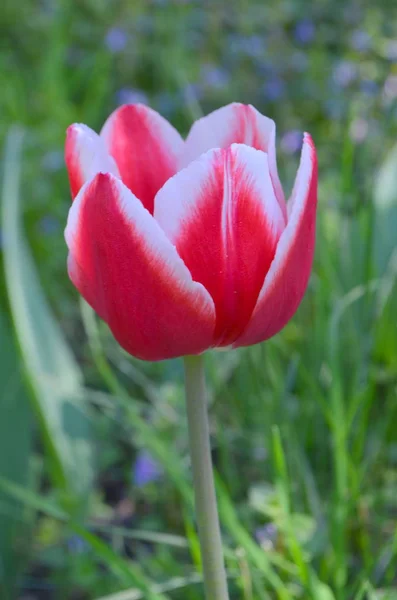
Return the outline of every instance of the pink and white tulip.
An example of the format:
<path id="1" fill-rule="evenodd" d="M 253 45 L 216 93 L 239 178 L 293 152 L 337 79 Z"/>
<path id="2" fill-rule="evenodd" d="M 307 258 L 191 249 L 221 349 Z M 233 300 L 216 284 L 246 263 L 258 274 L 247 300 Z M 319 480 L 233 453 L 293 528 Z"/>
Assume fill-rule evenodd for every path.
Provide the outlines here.
<path id="1" fill-rule="evenodd" d="M 81 294 L 108 325 L 121 346 L 130 354 L 145 360 L 158 360 L 189 354 L 197 354 L 214 347 L 239 347 L 258 343 L 271 337 L 283 328 L 295 313 L 306 290 L 314 254 L 317 193 L 317 163 L 315 147 L 310 136 L 305 133 L 300 164 L 291 197 L 286 204 L 277 171 L 275 147 L 275 123 L 250 106 L 232 103 L 195 122 L 186 140 L 160 115 L 143 105 L 124 105 L 111 115 L 99 135 L 84 125 L 75 124 L 68 128 L 65 154 L 73 200 L 65 233 L 69 250 L 68 267 L 70 278 Z"/>

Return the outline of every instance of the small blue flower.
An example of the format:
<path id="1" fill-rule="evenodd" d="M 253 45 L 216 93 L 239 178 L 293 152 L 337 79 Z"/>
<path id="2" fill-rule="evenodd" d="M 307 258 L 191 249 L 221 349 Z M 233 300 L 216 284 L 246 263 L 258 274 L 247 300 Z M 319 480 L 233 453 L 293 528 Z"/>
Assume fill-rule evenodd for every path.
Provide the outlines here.
<path id="1" fill-rule="evenodd" d="M 182 90 L 181 94 L 184 102 L 188 102 L 192 100 L 199 100 L 201 99 L 203 95 L 203 91 L 202 86 L 197 83 L 188 83 Z"/>
<path id="2" fill-rule="evenodd" d="M 315 28 L 314 24 L 311 20 L 307 19 L 303 19 L 298 21 L 294 29 L 294 38 L 299 44 L 306 45 L 312 42 L 315 36 Z"/>
<path id="3" fill-rule="evenodd" d="M 285 84 L 283 80 L 277 76 L 270 78 L 263 87 L 263 91 L 266 98 L 270 101 L 275 101 L 279 99 L 284 95 L 285 89 Z"/>
<path id="4" fill-rule="evenodd" d="M 244 36 L 236 34 L 229 34 L 227 41 L 227 49 L 228 53 L 232 53 L 237 58 L 242 55 L 247 56 L 253 59 L 259 59 L 264 57 L 266 48 L 264 37 L 259 35 Z"/>
<path id="5" fill-rule="evenodd" d="M 140 451 L 137 456 L 133 469 L 133 478 L 134 482 L 137 487 L 142 487 L 151 482 L 157 481 L 161 477 L 163 472 L 161 467 L 152 457 L 148 452 L 144 451 Z"/>
<path id="6" fill-rule="evenodd" d="M 221 89 L 225 87 L 229 84 L 230 78 L 229 73 L 224 69 L 215 65 L 207 64 L 203 64 L 201 70 L 201 79 L 204 85 L 210 88 L 217 89 Z"/>
<path id="7" fill-rule="evenodd" d="M 107 47 L 111 52 L 116 53 L 123 51 L 126 46 L 128 40 L 128 36 L 124 29 L 117 27 L 113 27 L 109 29 L 105 37 L 105 42 Z"/>
<path id="8" fill-rule="evenodd" d="M 89 547 L 86 541 L 79 536 L 77 535 L 72 535 L 72 536 L 68 538 L 66 543 L 67 545 L 68 550 L 73 554 L 81 554 L 86 553 Z"/>
<path id="9" fill-rule="evenodd" d="M 283 151 L 287 154 L 293 154 L 301 150 L 302 145 L 303 137 L 301 132 L 297 130 L 290 130 L 282 136 L 280 144 Z"/>
<path id="10" fill-rule="evenodd" d="M 379 87 L 378 83 L 371 79 L 363 79 L 360 83 L 360 89 L 365 95 L 370 96 L 376 96 L 379 92 Z"/>
<path id="11" fill-rule="evenodd" d="M 334 68 L 333 73 L 333 79 L 336 84 L 341 87 L 344 88 L 351 84 L 355 80 L 357 76 L 357 66 L 353 62 L 345 60 L 341 60 Z"/>
<path id="12" fill-rule="evenodd" d="M 397 62 L 397 39 L 395 40 L 388 40 L 385 44 L 385 55 L 388 60 L 395 62 Z"/>
<path id="13" fill-rule="evenodd" d="M 368 134 L 369 128 L 368 121 L 362 118 L 355 118 L 352 122 L 349 128 L 349 133 L 350 137 L 354 142 L 358 143 L 362 143 L 366 138 Z"/>
<path id="14" fill-rule="evenodd" d="M 256 529 L 255 533 L 255 537 L 258 543 L 263 547 L 267 549 L 271 549 L 274 545 L 277 539 L 278 534 L 276 526 L 271 523 L 262 526 Z"/>
<path id="15" fill-rule="evenodd" d="M 116 92 L 116 100 L 119 105 L 126 104 L 139 104 L 137 103 L 148 105 L 149 103 L 148 97 L 144 91 L 139 89 L 133 88 L 122 88 Z"/>
<path id="16" fill-rule="evenodd" d="M 358 29 L 353 32 L 351 36 L 350 43 L 351 47 L 358 52 L 364 52 L 370 49 L 371 45 L 371 36 L 366 32 L 362 30 Z"/>
<path id="17" fill-rule="evenodd" d="M 243 49 L 246 54 L 252 58 L 260 58 L 264 56 L 266 48 L 265 49 L 265 44 L 263 36 L 257 35 L 252 35 L 244 39 Z"/>
<path id="18" fill-rule="evenodd" d="M 396 99 L 397 97 L 397 75 L 389 75 L 385 81 L 383 91 L 385 96 L 387 100 L 391 101 Z"/>

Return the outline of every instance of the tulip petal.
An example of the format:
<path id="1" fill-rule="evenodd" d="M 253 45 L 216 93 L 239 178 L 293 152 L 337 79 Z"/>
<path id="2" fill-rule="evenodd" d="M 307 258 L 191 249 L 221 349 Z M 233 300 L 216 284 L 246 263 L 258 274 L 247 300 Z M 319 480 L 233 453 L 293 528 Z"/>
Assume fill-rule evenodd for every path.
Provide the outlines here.
<path id="1" fill-rule="evenodd" d="M 275 143 L 276 129 L 274 121 L 258 112 L 252 105 L 245 105 L 238 103 L 232 103 L 213 112 L 195 122 L 188 135 L 180 160 L 180 167 L 184 167 L 203 153 L 212 148 L 226 148 L 233 143 L 238 143 L 247 145 L 267 153 L 270 174 L 276 196 L 284 216 L 286 217 L 286 210 L 284 194 L 278 175 L 276 159 Z"/>
<path id="2" fill-rule="evenodd" d="M 164 233 L 150 214 L 120 180 L 109 174 L 98 174 L 94 179 L 84 185 L 70 209 L 65 237 L 70 252 L 68 265 L 70 278 L 87 301 L 109 326 L 118 342 L 129 353 L 144 360 L 157 360 L 202 352 L 212 343 L 215 318 L 213 301 L 202 285 L 193 281 L 189 271 Z"/>
<path id="3" fill-rule="evenodd" d="M 74 199 L 85 182 L 92 178 L 98 172 L 108 172 L 118 176 L 118 170 L 115 161 L 108 153 L 105 145 L 97 133 L 85 125 L 76 123 L 72 125 L 67 129 L 67 133 L 65 147 L 65 159 L 69 177 L 72 199 Z"/>
<path id="4" fill-rule="evenodd" d="M 122 180 L 125 184 L 152 214 L 154 199 L 157 192 L 169 178 L 177 172 L 178 166 L 178 157 L 183 150 L 184 142 L 179 134 L 170 123 L 156 112 L 144 105 L 124 105 L 112 113 L 106 122 L 100 134 L 105 143 L 109 153 L 113 156 L 117 164 Z"/>
<path id="5" fill-rule="evenodd" d="M 280 238 L 274 260 L 266 277 L 250 321 L 245 331 L 234 345 L 243 346 L 254 344 L 270 338 L 283 328 L 295 313 L 305 293 L 311 270 L 314 252 L 317 196 L 317 160 L 315 146 L 310 136 L 305 134 L 301 160 L 290 201 L 288 205 L 289 218 L 287 226 Z"/>
<path id="6" fill-rule="evenodd" d="M 156 196 L 154 215 L 189 269 L 194 280 L 203 284 L 214 300 L 217 318 L 214 345 L 226 346 L 231 344 L 242 332 L 249 320 L 263 282 L 274 256 L 278 240 L 284 227 L 284 220 L 273 190 L 266 153 L 243 145 L 233 144 L 230 148 L 212 150 L 203 155 L 168 181 Z"/>

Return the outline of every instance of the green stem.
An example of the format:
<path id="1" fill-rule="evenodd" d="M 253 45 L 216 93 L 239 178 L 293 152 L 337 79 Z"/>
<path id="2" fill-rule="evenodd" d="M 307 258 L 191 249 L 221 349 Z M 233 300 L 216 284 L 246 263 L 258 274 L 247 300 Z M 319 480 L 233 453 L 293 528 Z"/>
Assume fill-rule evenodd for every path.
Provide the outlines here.
<path id="1" fill-rule="evenodd" d="M 184 358 L 187 416 L 188 422 L 190 450 L 194 484 L 195 498 L 195 507 L 201 551 L 205 591 L 207 600 L 228 600 L 228 594 L 219 521 L 213 476 L 205 384 L 204 362 L 202 356 L 190 356 Z"/>
<path id="2" fill-rule="evenodd" d="M 347 541 L 346 532 L 348 513 L 348 456 L 346 444 L 346 417 L 344 403 L 343 392 L 336 380 L 332 392 L 332 409 L 334 421 L 333 425 L 334 453 L 335 485 L 336 495 L 334 525 L 335 549 L 337 556 L 337 565 L 335 571 L 335 580 L 336 596 L 337 600 L 344 598 L 344 594 L 347 578 Z M 337 376 L 337 370 L 333 371 Z"/>

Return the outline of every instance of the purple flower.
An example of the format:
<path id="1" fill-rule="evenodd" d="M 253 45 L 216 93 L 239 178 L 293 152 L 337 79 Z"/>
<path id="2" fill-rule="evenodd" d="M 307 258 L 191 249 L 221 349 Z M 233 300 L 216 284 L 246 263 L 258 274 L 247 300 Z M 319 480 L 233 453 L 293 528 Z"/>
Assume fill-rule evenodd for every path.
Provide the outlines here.
<path id="1" fill-rule="evenodd" d="M 283 151 L 287 154 L 293 154 L 297 152 L 301 149 L 302 145 L 303 137 L 301 132 L 297 130 L 290 130 L 282 136 L 280 144 Z"/>
<path id="2" fill-rule="evenodd" d="M 106 35 L 105 40 L 106 45 L 111 52 L 116 53 L 121 52 L 126 46 L 128 39 L 127 32 L 126 34 L 125 30 L 119 27 L 113 27 L 109 29 Z"/>
<path id="3" fill-rule="evenodd" d="M 390 40 L 385 43 L 385 55 L 388 60 L 395 62 L 397 61 L 397 39 L 395 40 Z"/>
<path id="4" fill-rule="evenodd" d="M 333 79 L 336 84 L 342 88 L 346 87 L 352 83 L 357 76 L 357 67 L 354 63 L 350 61 L 342 60 L 334 67 L 333 74 Z"/>
<path id="5" fill-rule="evenodd" d="M 231 34 L 228 39 L 228 51 L 232 53 L 236 56 L 241 55 L 241 54 L 249 57 L 253 59 L 258 59 L 264 57 L 266 48 L 263 36 L 258 35 L 244 36 Z"/>
<path id="6" fill-rule="evenodd" d="M 379 88 L 378 83 L 371 79 L 363 79 L 360 84 L 360 90 L 365 94 L 369 96 L 374 96 L 379 93 Z"/>
<path id="7" fill-rule="evenodd" d="M 182 90 L 181 94 L 184 102 L 188 103 L 194 101 L 200 100 L 203 95 L 203 90 L 201 85 L 197 83 L 188 83 Z"/>
<path id="8" fill-rule="evenodd" d="M 275 101 L 279 99 L 283 96 L 285 89 L 285 84 L 283 80 L 276 76 L 270 79 L 263 87 L 264 94 L 269 101 Z"/>
<path id="9" fill-rule="evenodd" d="M 230 80 L 229 73 L 224 69 L 215 65 L 207 64 L 203 64 L 201 70 L 201 78 L 204 85 L 210 88 L 221 89 L 227 86 Z"/>
<path id="10" fill-rule="evenodd" d="M 397 97 L 397 75 L 389 75 L 386 80 L 384 86 L 384 96 L 385 96 L 387 100 L 392 101 L 396 99 Z"/>
<path id="11" fill-rule="evenodd" d="M 369 127 L 368 123 L 365 119 L 361 118 L 355 118 L 350 125 L 349 131 L 350 137 L 354 142 L 359 143 L 363 142 L 367 136 Z"/>
<path id="12" fill-rule="evenodd" d="M 255 537 L 258 543 L 265 549 L 272 549 L 277 539 L 278 534 L 276 526 L 271 523 L 262 526 L 256 529 L 255 533 Z"/>
<path id="13" fill-rule="evenodd" d="M 72 536 L 68 538 L 66 543 L 67 545 L 68 550 L 73 554 L 81 554 L 85 553 L 88 549 L 89 547 L 86 541 L 81 538 L 80 536 L 76 535 L 72 535 Z"/>
<path id="14" fill-rule="evenodd" d="M 157 481 L 161 477 L 163 472 L 161 467 L 152 457 L 147 451 L 140 451 L 137 456 L 133 469 L 133 476 L 134 484 L 138 487 L 142 487 L 151 482 Z"/>
<path id="15" fill-rule="evenodd" d="M 358 52 L 364 52 L 370 49 L 371 45 L 371 38 L 369 34 L 362 30 L 358 29 L 353 32 L 351 36 L 350 43 L 351 47 Z"/>
<path id="16" fill-rule="evenodd" d="M 139 104 L 137 103 L 148 105 L 149 101 L 147 96 L 145 92 L 139 89 L 133 88 L 121 88 L 116 94 L 116 100 L 119 105 L 126 104 Z"/>
<path id="17" fill-rule="evenodd" d="M 259 35 L 252 35 L 244 39 L 243 49 L 246 54 L 252 58 L 260 58 L 264 56 L 265 52 L 265 45 L 264 38 Z"/>
<path id="18" fill-rule="evenodd" d="M 307 19 L 303 19 L 297 23 L 294 30 L 294 37 L 297 42 L 303 45 L 310 44 L 308 43 L 312 42 L 315 36 L 315 28 L 314 24 L 311 20 Z"/>

